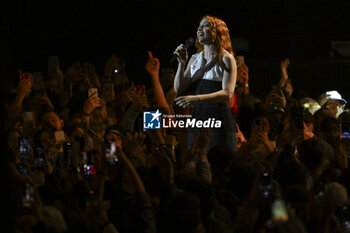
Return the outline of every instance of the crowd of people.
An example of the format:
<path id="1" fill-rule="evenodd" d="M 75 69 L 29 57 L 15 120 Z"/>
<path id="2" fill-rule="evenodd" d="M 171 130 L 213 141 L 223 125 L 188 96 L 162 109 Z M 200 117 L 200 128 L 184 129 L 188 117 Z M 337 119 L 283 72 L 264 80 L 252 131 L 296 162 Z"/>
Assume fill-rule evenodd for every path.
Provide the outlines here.
<path id="1" fill-rule="evenodd" d="M 161 62 L 148 51 L 149 57 L 145 65 L 151 86 L 135 84 L 128 74 L 124 60 L 113 54 L 106 62 L 103 74 L 95 70 L 94 64 L 84 63 L 74 63 L 66 70 L 61 70 L 58 57 L 49 56 L 47 73 L 29 73 L 20 70 L 15 94 L 8 92 L 4 103 L 7 141 L 6 157 L 10 170 L 11 205 L 13 209 L 13 231 L 18 232 L 88 232 L 121 233 L 162 232 L 166 233 L 191 232 L 195 233 L 247 232 L 350 232 L 350 208 L 348 197 L 350 174 L 348 163 L 350 148 L 348 129 L 350 118 L 347 103 L 337 91 L 331 90 L 323 94 L 316 100 L 310 96 L 297 100 L 293 95 L 293 86 L 288 75 L 289 59 L 281 60 L 281 80 L 273 86 L 267 96 L 260 98 L 250 92 L 249 72 L 247 64 L 236 63 L 237 69 L 235 89 L 227 102 L 235 124 L 233 132 L 234 148 L 221 144 L 209 147 L 212 131 L 207 129 L 196 131 L 189 146 L 187 138 L 189 129 L 179 128 L 143 130 L 143 112 L 160 110 L 164 115 L 190 114 L 194 105 L 178 106 L 178 93 L 174 88 L 175 70 L 171 67 L 161 67 Z"/>

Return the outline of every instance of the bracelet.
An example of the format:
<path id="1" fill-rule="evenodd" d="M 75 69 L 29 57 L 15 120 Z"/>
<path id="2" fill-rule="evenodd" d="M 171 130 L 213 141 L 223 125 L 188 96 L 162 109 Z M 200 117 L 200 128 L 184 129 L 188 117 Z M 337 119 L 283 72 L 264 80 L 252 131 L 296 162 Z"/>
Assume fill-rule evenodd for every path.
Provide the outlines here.
<path id="1" fill-rule="evenodd" d="M 242 86 L 246 87 L 249 87 L 248 83 L 247 83 Z"/>

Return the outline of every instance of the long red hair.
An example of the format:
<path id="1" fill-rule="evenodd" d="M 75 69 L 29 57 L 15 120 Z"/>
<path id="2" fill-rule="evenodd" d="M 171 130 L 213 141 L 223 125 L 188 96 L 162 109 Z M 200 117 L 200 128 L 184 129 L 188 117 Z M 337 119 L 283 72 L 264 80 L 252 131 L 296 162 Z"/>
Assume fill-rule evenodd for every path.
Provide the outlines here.
<path id="1" fill-rule="evenodd" d="M 234 53 L 232 49 L 232 46 L 228 27 L 224 21 L 216 17 L 209 15 L 204 15 L 206 16 L 202 17 L 201 21 L 205 18 L 207 19 L 210 25 L 210 32 L 212 40 L 212 42 L 219 56 L 222 56 L 225 50 L 231 54 L 234 55 Z M 198 39 L 198 35 L 196 38 L 196 42 L 195 44 L 198 52 L 201 52 L 203 49 L 203 45 L 199 43 Z"/>

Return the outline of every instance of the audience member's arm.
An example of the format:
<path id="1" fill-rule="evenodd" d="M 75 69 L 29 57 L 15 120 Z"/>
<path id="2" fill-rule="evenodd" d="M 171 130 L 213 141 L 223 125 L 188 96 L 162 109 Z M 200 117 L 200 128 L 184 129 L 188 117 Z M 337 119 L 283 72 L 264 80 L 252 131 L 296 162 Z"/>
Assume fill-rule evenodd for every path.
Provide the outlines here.
<path id="1" fill-rule="evenodd" d="M 123 149 L 127 155 L 129 157 L 128 158 L 135 168 L 137 168 L 145 164 L 145 158 L 144 154 L 146 146 L 144 143 L 145 137 L 146 139 L 146 134 L 145 134 L 141 132 L 136 132 L 132 134 L 131 133 L 127 133 L 123 140 Z"/>
<path id="2" fill-rule="evenodd" d="M 82 120 L 87 123 L 86 124 L 85 127 L 89 127 L 89 123 L 90 115 L 95 108 L 101 106 L 100 99 L 93 94 L 85 101 L 83 108 L 83 113 Z"/>
<path id="3" fill-rule="evenodd" d="M 134 128 L 135 122 L 140 113 L 144 110 L 142 109 L 149 107 L 149 102 L 148 104 L 147 96 L 145 92 L 147 90 L 144 89 L 136 91 L 135 89 L 135 94 L 132 95 L 132 102 L 130 106 L 126 111 L 119 125 L 123 128 L 128 132 L 134 132 Z"/>
<path id="4" fill-rule="evenodd" d="M 282 61 L 281 62 L 281 78 L 279 82 L 279 86 L 281 87 L 285 87 L 283 86 L 285 85 L 287 80 L 288 80 L 288 76 L 287 69 L 290 63 L 290 61 L 288 57 L 287 59 L 286 59 Z"/>
<path id="5" fill-rule="evenodd" d="M 120 158 L 124 163 L 131 176 L 130 176 L 136 185 L 137 190 L 140 192 L 146 192 L 144 185 L 135 168 L 129 159 L 125 154 L 123 150 L 119 148 L 118 149 L 118 153 L 120 157 Z"/>
<path id="6" fill-rule="evenodd" d="M 242 67 L 237 68 L 237 84 L 238 84 L 235 89 L 237 101 L 236 99 L 237 104 L 239 107 L 239 111 L 244 108 L 245 109 L 253 110 L 254 108 L 254 96 L 250 93 L 249 84 L 249 71 L 247 65 L 240 66 Z M 230 101 L 228 105 L 233 106 L 234 102 L 234 96 L 233 96 Z"/>
<path id="7" fill-rule="evenodd" d="M 150 197 L 147 193 L 143 183 L 135 168 L 123 151 L 119 147 L 118 150 L 121 161 L 123 161 L 133 180 L 136 185 L 137 192 L 135 194 L 135 200 L 136 204 L 139 208 L 138 214 L 140 215 L 139 222 L 135 222 L 135 223 L 140 231 L 138 232 L 152 233 L 156 232 L 156 222 L 154 214 Z"/>
<path id="8" fill-rule="evenodd" d="M 15 122 L 13 122 L 14 120 L 15 119 L 19 117 L 22 109 L 22 105 L 25 97 L 31 92 L 32 84 L 30 79 L 24 79 L 20 81 L 17 90 L 17 94 L 14 100 L 11 105 L 8 113 L 7 114 L 7 118 L 10 126 L 14 125 Z"/>
<path id="9" fill-rule="evenodd" d="M 160 63 L 158 58 L 154 58 L 151 52 L 149 50 L 148 52 L 149 57 L 145 67 L 146 71 L 148 72 L 152 79 L 153 89 L 155 98 L 158 106 L 163 107 L 167 110 L 168 114 L 170 114 L 170 109 L 165 97 L 159 78 L 159 73 Z"/>
<path id="10" fill-rule="evenodd" d="M 249 93 L 249 72 L 248 68 L 245 64 L 237 69 L 237 82 L 239 82 L 242 86 L 242 95 L 248 95 Z"/>

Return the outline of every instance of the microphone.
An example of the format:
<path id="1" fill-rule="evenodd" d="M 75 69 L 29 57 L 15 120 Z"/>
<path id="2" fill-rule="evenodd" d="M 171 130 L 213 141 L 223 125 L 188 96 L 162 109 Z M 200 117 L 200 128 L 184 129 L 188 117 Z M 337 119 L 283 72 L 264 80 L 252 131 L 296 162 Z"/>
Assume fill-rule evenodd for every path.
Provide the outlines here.
<path id="1" fill-rule="evenodd" d="M 190 47 L 194 43 L 194 39 L 191 37 L 187 39 L 184 44 L 184 48 L 186 48 L 186 49 Z M 177 59 L 178 55 L 179 57 L 179 52 L 175 52 L 172 57 L 171 59 L 171 63 L 172 62 Z"/>

